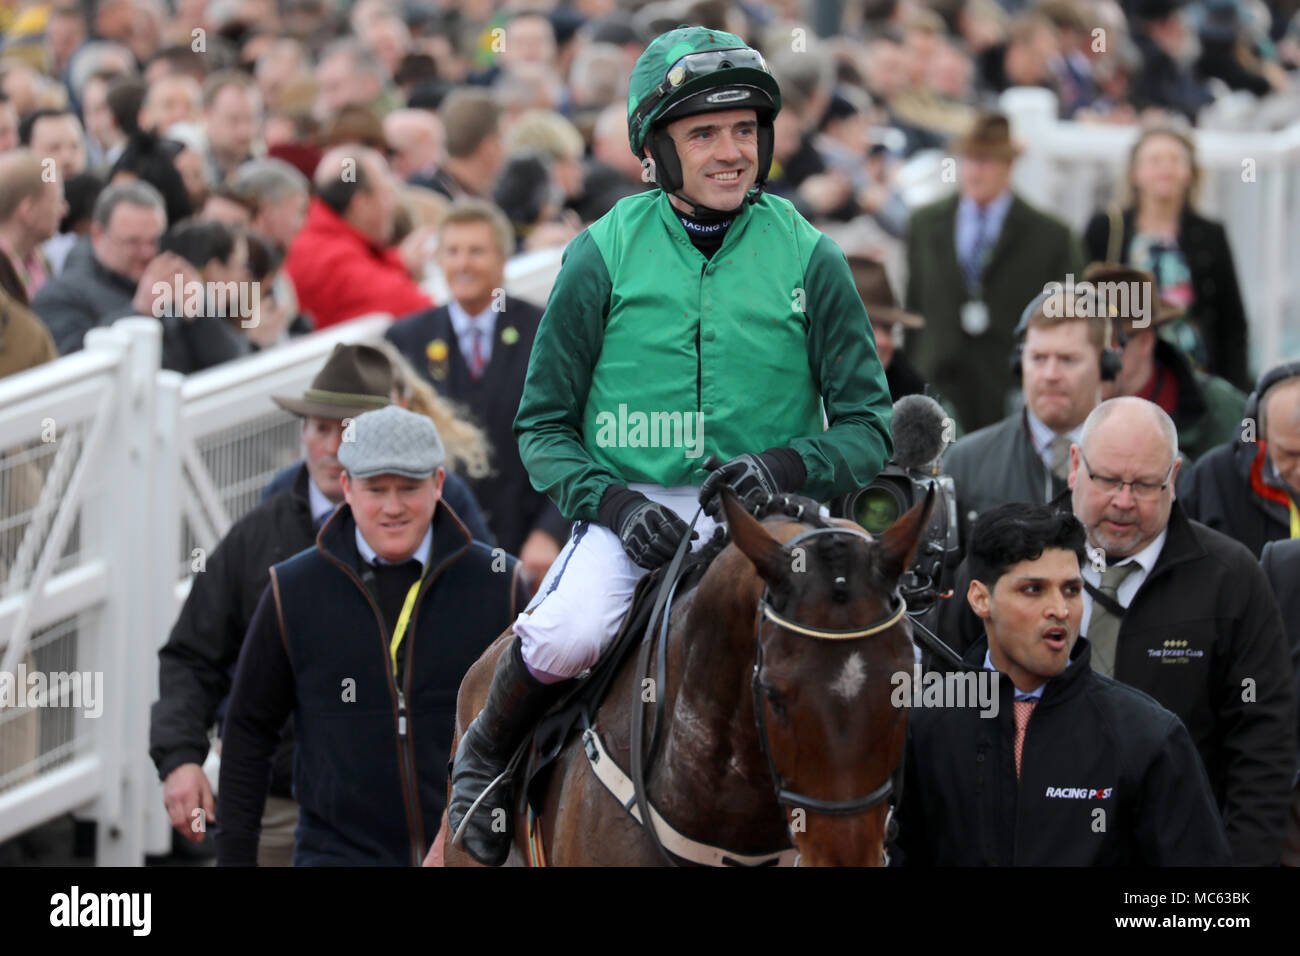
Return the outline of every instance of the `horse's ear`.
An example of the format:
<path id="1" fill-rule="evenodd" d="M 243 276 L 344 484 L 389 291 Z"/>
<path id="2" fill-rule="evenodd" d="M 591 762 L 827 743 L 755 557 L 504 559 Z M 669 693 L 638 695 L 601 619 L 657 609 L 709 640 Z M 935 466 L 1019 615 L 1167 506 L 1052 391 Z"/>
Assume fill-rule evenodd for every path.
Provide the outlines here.
<path id="1" fill-rule="evenodd" d="M 786 579 L 791 566 L 789 554 L 781 544 L 764 529 L 760 522 L 746 510 L 729 487 L 723 486 L 720 492 L 731 540 L 753 563 L 760 577 L 768 584 L 774 586 Z"/>
<path id="2" fill-rule="evenodd" d="M 881 571 L 889 581 L 896 581 L 910 567 L 924 531 L 929 524 L 936 502 L 936 485 L 932 482 L 924 500 L 916 504 L 888 528 L 879 538 L 882 549 Z"/>

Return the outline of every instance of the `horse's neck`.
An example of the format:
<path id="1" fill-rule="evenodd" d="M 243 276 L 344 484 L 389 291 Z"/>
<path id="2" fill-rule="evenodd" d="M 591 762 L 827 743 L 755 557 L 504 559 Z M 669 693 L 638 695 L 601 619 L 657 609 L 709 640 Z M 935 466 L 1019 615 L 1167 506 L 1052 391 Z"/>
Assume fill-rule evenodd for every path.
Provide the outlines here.
<path id="1" fill-rule="evenodd" d="M 753 712 L 751 681 L 755 649 L 754 618 L 755 600 L 742 602 L 752 609 L 746 613 L 732 601 L 722 608 L 702 583 L 685 614 L 670 635 L 670 657 L 680 662 L 680 681 L 668 691 L 663 751 L 656 775 L 658 795 L 679 806 L 701 809 L 712 806 L 726 809 L 726 820 L 733 822 L 746 834 L 754 833 L 754 815 L 774 820 L 778 831 L 785 826 L 776 808 L 766 759 L 759 743 Z"/>

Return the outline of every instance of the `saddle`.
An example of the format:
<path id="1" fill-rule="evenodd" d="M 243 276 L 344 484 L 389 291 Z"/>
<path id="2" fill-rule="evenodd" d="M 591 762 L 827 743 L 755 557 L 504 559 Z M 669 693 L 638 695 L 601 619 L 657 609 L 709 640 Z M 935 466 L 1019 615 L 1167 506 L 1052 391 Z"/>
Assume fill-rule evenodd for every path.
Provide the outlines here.
<path id="1" fill-rule="evenodd" d="M 578 681 L 571 693 L 560 701 L 538 724 L 533 733 L 529 753 L 522 776 L 523 791 L 534 815 L 540 817 L 550 770 L 572 736 L 585 730 L 595 723 L 596 715 L 623 663 L 646 636 L 659 584 L 666 568 L 662 567 L 643 576 L 635 588 L 631 605 L 614 640 L 601 657 Z M 714 555 L 697 553 L 688 558 L 668 603 L 664 607 L 660 621 L 670 620 L 672 601 L 687 593 L 698 584 Z"/>

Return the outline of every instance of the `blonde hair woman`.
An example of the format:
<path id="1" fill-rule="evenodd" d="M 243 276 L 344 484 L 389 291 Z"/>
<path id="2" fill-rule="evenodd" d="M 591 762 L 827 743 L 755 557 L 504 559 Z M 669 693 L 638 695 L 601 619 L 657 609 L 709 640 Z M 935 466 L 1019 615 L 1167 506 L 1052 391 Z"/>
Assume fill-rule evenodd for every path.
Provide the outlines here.
<path id="1" fill-rule="evenodd" d="M 1161 297 L 1186 309 L 1186 321 L 1171 323 L 1161 336 L 1169 336 L 1201 368 L 1247 391 L 1253 383 L 1248 373 L 1247 323 L 1229 243 L 1223 225 L 1200 215 L 1194 207 L 1200 176 L 1192 136 L 1177 126 L 1159 125 L 1145 128 L 1131 149 L 1124 186 L 1124 207 L 1117 203 L 1095 214 L 1083 234 L 1089 260 L 1123 264 L 1153 273 Z"/>
<path id="2" fill-rule="evenodd" d="M 415 370 L 406 358 L 389 342 L 383 339 L 368 343 L 384 352 L 392 364 L 394 375 L 394 402 L 405 408 L 427 416 L 433 421 L 445 448 L 451 469 L 465 477 L 477 479 L 490 475 L 489 446 L 483 431 L 459 414 L 455 404 L 439 395 Z"/>

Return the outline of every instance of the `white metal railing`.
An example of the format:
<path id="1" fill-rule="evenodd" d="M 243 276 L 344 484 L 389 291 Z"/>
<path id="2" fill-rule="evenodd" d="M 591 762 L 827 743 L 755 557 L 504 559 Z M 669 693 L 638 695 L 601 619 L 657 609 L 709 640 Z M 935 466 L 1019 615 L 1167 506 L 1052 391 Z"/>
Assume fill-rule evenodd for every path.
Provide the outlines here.
<path id="1" fill-rule="evenodd" d="M 1202 175 L 1197 206 L 1203 213 L 1223 222 L 1229 239 L 1250 327 L 1252 367 L 1258 372 L 1286 357 L 1300 356 L 1300 272 L 1289 261 L 1300 239 L 1300 122 L 1274 133 L 1200 129 L 1193 130 Z M 1025 150 L 1015 169 L 1015 187 L 1030 201 L 1062 218 L 1080 234 L 1091 215 L 1116 198 L 1117 187 L 1124 179 L 1129 150 L 1139 134 L 1139 127 L 1083 124 L 1058 120 L 1056 97 L 1048 90 L 1020 88 L 1004 92 L 1000 102 Z"/>
<path id="2" fill-rule="evenodd" d="M 269 400 L 273 394 L 301 394 L 337 343 L 379 339 L 392 321 L 389 315 L 355 319 L 256 355 L 187 377 L 159 370 L 160 328 L 154 319 L 132 318 L 89 333 L 84 351 L 0 381 L 0 675 L 86 671 L 102 674 L 102 713 L 92 717 L 70 707 L 0 708 L 0 842 L 68 812 L 97 821 L 97 862 L 109 865 L 139 865 L 147 853 L 166 853 L 171 839 L 160 784 L 148 753 L 149 708 L 157 696 L 158 650 L 170 632 L 191 583 L 197 548 L 209 554 L 233 522 L 255 507 L 269 478 L 300 455 L 300 423 Z M 543 305 L 559 267 L 560 249 L 510 260 L 506 276 L 509 292 Z M 435 300 L 445 301 L 445 289 L 432 288 Z"/>

